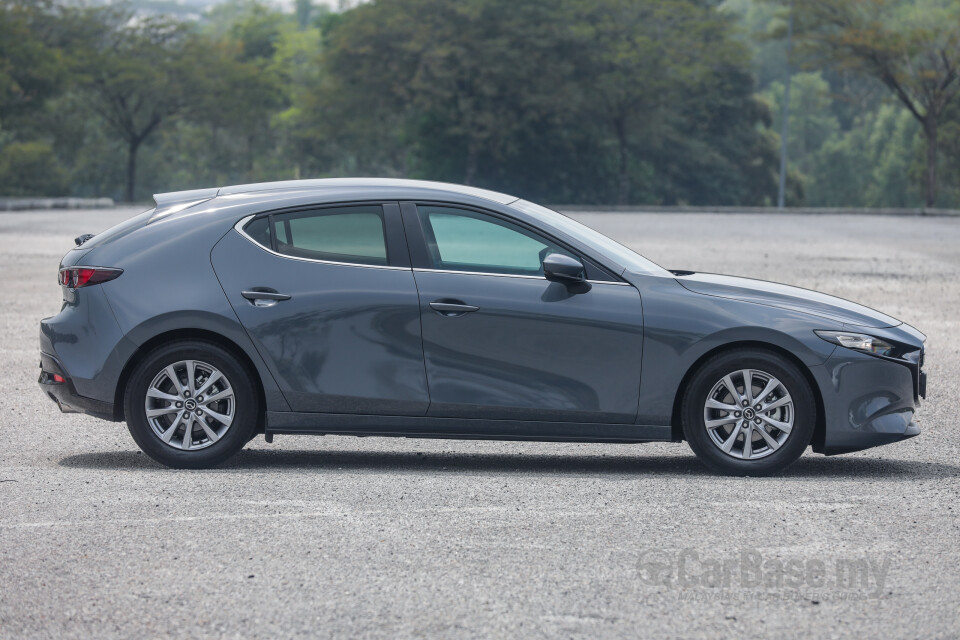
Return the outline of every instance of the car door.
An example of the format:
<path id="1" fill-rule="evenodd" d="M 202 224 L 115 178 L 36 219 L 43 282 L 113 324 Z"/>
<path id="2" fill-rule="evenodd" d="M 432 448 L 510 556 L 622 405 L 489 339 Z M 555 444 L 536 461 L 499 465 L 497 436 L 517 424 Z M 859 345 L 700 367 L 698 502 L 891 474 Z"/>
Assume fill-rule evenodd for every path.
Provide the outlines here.
<path id="1" fill-rule="evenodd" d="M 428 402 L 420 333 L 419 302 L 397 204 L 377 204 L 316 207 L 252 216 L 240 221 L 214 248 L 210 258 L 227 298 L 278 382 L 293 411 L 301 412 L 397 415 L 424 415 Z"/>
<path id="2" fill-rule="evenodd" d="M 420 297 L 424 355 L 430 399 L 429 416 L 544 421 L 633 423 L 637 415 L 642 345 L 642 312 L 639 292 L 572 250 L 526 226 L 495 213 L 450 205 L 402 203 L 404 220 L 414 262 L 414 273 Z M 551 253 L 564 253 L 585 262 L 589 273 L 598 275 L 587 291 L 578 293 L 543 277 L 542 260 Z"/>

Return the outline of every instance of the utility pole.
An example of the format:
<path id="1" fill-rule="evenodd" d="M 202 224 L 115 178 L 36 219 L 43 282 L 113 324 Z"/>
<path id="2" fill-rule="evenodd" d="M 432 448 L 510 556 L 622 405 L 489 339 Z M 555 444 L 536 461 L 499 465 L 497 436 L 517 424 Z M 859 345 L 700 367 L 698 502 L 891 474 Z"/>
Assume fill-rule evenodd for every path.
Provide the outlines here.
<path id="1" fill-rule="evenodd" d="M 791 80 L 791 67 L 790 63 L 792 48 L 793 14 L 794 0 L 791 0 L 789 7 L 787 41 L 786 69 L 787 73 L 783 98 L 781 134 L 781 144 L 778 201 L 778 208 L 783 210 L 785 202 L 785 192 L 787 161 L 787 147 L 789 112 Z"/>

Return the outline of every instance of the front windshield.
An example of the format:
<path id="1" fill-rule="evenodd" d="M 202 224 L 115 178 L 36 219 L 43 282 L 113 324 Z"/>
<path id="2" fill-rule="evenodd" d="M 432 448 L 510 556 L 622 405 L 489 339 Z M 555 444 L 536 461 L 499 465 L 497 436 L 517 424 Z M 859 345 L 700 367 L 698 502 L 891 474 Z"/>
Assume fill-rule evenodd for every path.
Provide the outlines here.
<path id="1" fill-rule="evenodd" d="M 653 275 L 669 275 L 669 272 L 658 265 L 593 229 L 562 214 L 537 204 L 523 200 L 518 200 L 508 205 L 545 223 L 585 242 L 598 252 L 608 257 L 632 272 Z"/>

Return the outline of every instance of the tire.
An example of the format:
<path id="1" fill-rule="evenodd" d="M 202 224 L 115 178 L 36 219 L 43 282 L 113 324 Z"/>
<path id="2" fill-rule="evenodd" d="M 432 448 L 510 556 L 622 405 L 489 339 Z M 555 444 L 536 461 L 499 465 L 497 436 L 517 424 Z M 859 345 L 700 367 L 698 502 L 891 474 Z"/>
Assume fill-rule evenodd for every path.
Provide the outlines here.
<path id="1" fill-rule="evenodd" d="M 255 434 L 261 408 L 255 384 L 246 367 L 226 350 L 207 342 L 191 340 L 183 340 L 159 347 L 148 354 L 136 367 L 129 378 L 124 397 L 124 407 L 128 428 L 137 445 L 151 458 L 168 467 L 198 469 L 214 467 L 237 453 Z M 189 389 L 188 367 L 193 370 L 193 391 Z M 170 370 L 178 378 L 178 386 L 171 377 Z"/>
<path id="2" fill-rule="evenodd" d="M 763 476 L 781 472 L 800 457 L 811 441 L 816 421 L 816 402 L 810 386 L 796 365 L 774 352 L 750 348 L 738 348 L 723 352 L 712 357 L 697 370 L 686 387 L 681 405 L 681 420 L 684 436 L 697 457 L 713 471 L 726 475 Z M 746 380 L 750 381 L 751 393 L 746 395 Z M 737 408 L 733 412 L 720 407 Z M 750 406 L 744 406 L 745 399 Z"/>

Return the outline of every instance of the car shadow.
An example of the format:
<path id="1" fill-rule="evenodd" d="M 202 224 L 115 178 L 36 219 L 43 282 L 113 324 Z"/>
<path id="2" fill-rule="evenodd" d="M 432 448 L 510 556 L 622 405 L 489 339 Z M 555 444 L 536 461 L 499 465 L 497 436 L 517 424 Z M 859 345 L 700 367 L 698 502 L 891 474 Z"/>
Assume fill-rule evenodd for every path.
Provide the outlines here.
<path id="1" fill-rule="evenodd" d="M 525 454 L 434 452 L 396 452 L 250 449 L 242 451 L 225 463 L 205 473 L 230 472 L 241 470 L 295 470 L 306 473 L 363 471 L 377 473 L 398 472 L 402 473 L 461 472 L 500 474 L 575 475 L 620 475 L 715 476 L 692 455 L 629 455 Z M 859 479 L 868 478 L 929 479 L 960 476 L 960 466 L 922 461 L 861 458 L 825 457 L 808 454 L 774 479 Z M 115 470 L 160 470 L 164 468 L 139 451 L 118 451 L 77 454 L 63 458 L 58 465 L 75 468 Z"/>

